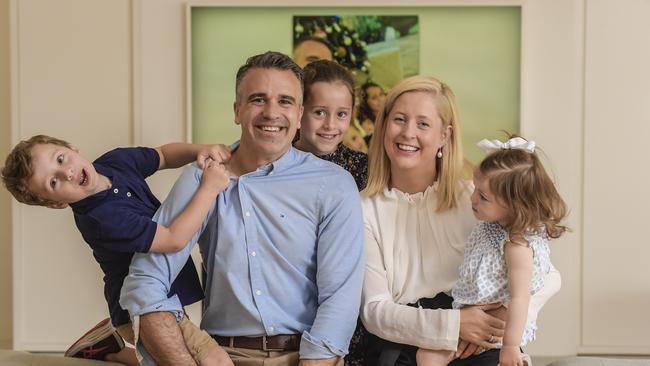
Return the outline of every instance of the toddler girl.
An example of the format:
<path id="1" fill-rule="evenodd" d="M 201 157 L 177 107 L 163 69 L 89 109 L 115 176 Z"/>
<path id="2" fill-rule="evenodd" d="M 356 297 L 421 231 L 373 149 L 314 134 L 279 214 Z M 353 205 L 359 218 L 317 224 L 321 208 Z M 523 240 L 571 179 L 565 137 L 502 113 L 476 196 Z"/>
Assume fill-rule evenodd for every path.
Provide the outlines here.
<path id="1" fill-rule="evenodd" d="M 474 172 L 475 189 L 471 198 L 473 212 L 479 222 L 468 238 L 458 281 L 452 290 L 453 307 L 457 309 L 467 305 L 502 303 L 507 306 L 506 328 L 502 340 L 493 334 L 488 341 L 500 349 L 499 362 L 501 366 L 522 366 L 531 362 L 528 356 L 521 353 L 520 348 L 535 339 L 536 324 L 527 320 L 530 297 L 544 286 L 543 279 L 550 269 L 550 255 L 548 240 L 560 237 L 568 228 L 561 223 L 566 214 L 566 206 L 542 165 L 535 151 L 535 143 L 516 136 L 506 142 L 482 140 L 478 146 L 491 152 Z M 447 365 L 454 357 L 454 352 L 419 349 L 417 355 L 418 366 Z M 467 359 L 455 361 L 471 364 L 473 355 Z"/>

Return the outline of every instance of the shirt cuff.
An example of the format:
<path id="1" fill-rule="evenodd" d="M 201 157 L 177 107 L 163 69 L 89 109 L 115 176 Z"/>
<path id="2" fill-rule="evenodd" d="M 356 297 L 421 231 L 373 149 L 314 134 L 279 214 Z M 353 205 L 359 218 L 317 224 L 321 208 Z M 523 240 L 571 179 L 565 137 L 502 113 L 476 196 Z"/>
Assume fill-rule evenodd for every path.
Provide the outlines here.
<path id="1" fill-rule="evenodd" d="M 302 333 L 299 355 L 300 359 L 328 359 L 338 357 L 344 357 L 347 352 L 336 347 L 330 341 L 316 339 L 310 335 L 306 330 Z"/>
<path id="2" fill-rule="evenodd" d="M 172 312 L 175 316 L 178 323 L 183 317 L 183 308 L 181 303 L 177 295 L 172 296 L 159 302 L 140 307 L 135 306 L 135 307 L 128 308 L 131 317 L 139 316 L 144 314 L 156 312 Z"/>

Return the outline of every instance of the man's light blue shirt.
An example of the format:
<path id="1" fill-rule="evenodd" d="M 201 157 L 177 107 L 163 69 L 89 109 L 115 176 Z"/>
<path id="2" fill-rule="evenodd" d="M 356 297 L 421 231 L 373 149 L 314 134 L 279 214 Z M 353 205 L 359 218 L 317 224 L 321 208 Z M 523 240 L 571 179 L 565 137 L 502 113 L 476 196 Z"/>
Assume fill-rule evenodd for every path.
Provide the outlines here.
<path id="1" fill-rule="evenodd" d="M 291 147 L 281 158 L 250 173 L 232 178 L 226 190 L 221 193 L 191 243 L 198 241 L 207 273 L 206 294 L 201 328 L 212 334 L 224 336 L 251 336 L 287 334 L 302 334 L 300 357 L 306 359 L 321 359 L 345 355 L 356 324 L 360 303 L 363 269 L 363 222 L 358 191 L 351 175 L 338 166 Z M 174 311 L 179 318 L 182 308 L 176 296 L 167 299 L 170 284 L 186 262 L 193 244 L 179 252 L 171 254 L 135 254 L 129 275 L 124 281 L 120 304 L 134 316 L 157 311 Z M 154 217 L 155 221 L 167 227 L 187 206 L 200 184 L 202 171 L 194 164 L 184 170 L 167 198 Z"/>

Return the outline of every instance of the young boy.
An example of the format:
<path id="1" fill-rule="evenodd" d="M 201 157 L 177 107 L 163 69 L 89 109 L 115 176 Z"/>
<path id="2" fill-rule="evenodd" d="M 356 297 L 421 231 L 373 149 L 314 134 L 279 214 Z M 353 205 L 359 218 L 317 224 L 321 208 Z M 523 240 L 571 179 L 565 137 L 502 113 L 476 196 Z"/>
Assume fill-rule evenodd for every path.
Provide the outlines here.
<path id="1" fill-rule="evenodd" d="M 78 150 L 65 141 L 43 135 L 37 135 L 19 143 L 8 156 L 2 172 L 2 180 L 6 187 L 19 202 L 59 209 L 71 206 L 76 224 L 104 273 L 104 293 L 109 309 L 111 322 L 117 329 L 118 336 L 106 318 L 82 337 L 66 352 L 66 356 L 110 360 L 132 365 L 138 364 L 133 348 L 124 348 L 123 338 L 131 344 L 135 341 L 128 313 L 118 303 L 123 280 L 127 276 L 133 252 L 174 252 L 183 248 L 204 220 L 217 195 L 226 188 L 229 182 L 229 175 L 221 163 L 230 159 L 229 149 L 222 145 L 167 144 L 154 149 L 142 147 L 116 149 L 106 153 L 92 163 L 85 159 Z M 177 168 L 195 160 L 203 170 L 201 185 L 190 203 L 169 227 L 160 226 L 151 219 L 160 204 L 144 180 L 160 169 Z M 198 365 L 207 366 L 228 356 L 206 332 L 200 330 L 186 318 L 180 324 L 186 344 Z M 203 299 L 203 294 L 193 262 L 190 258 L 172 285 L 169 296 L 177 295 L 184 306 Z"/>

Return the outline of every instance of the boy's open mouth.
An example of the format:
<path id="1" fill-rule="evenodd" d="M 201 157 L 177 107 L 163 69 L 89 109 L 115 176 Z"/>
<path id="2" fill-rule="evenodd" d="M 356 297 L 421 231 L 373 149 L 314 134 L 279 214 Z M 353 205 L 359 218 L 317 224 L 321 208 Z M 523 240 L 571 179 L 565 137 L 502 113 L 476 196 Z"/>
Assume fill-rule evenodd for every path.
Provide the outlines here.
<path id="1" fill-rule="evenodd" d="M 87 184 L 88 180 L 88 178 L 85 169 L 82 169 L 80 176 L 80 182 L 79 184 L 83 186 Z"/>

